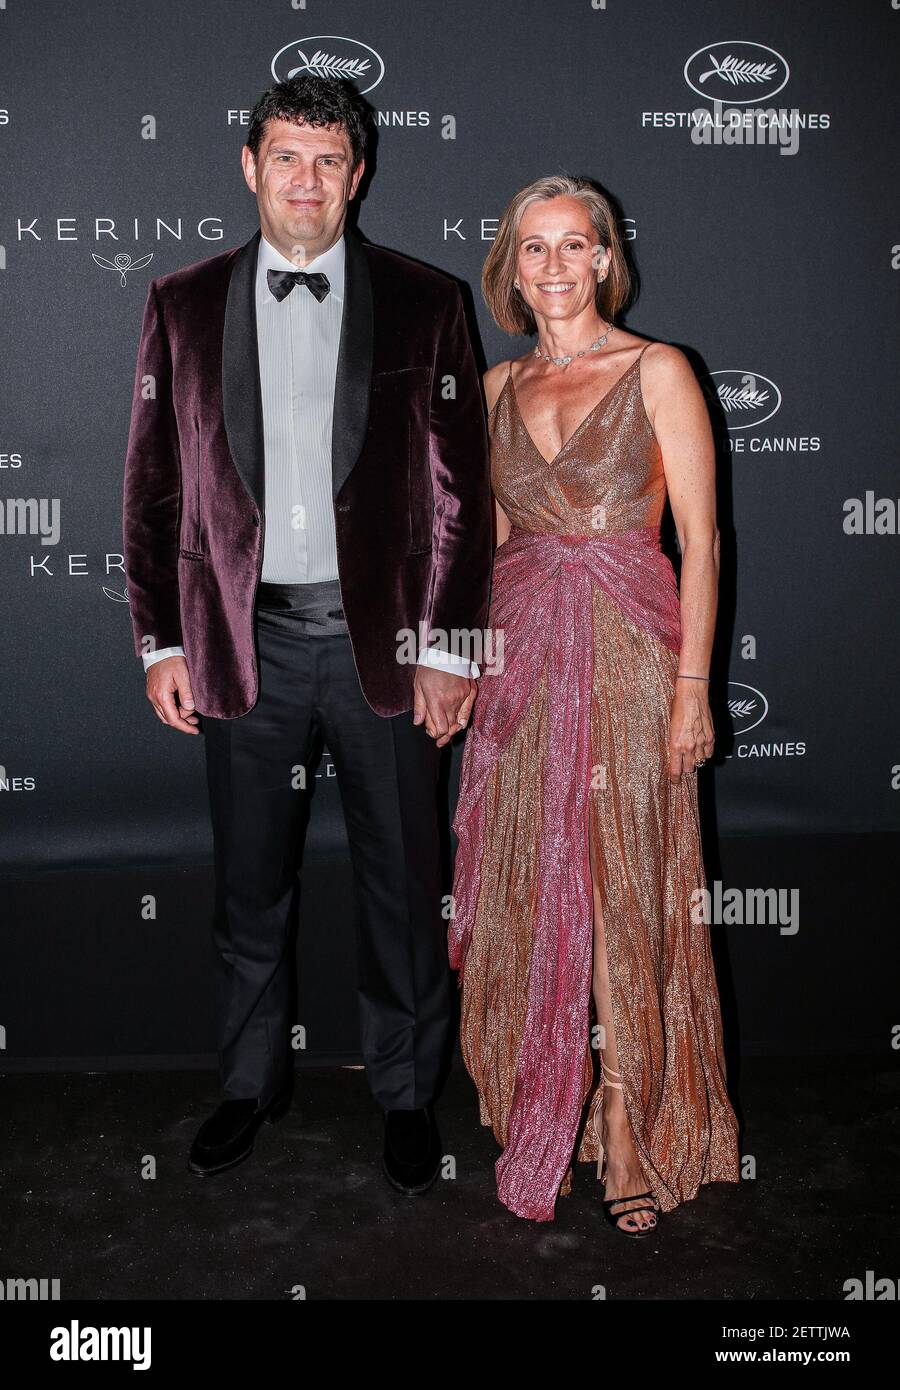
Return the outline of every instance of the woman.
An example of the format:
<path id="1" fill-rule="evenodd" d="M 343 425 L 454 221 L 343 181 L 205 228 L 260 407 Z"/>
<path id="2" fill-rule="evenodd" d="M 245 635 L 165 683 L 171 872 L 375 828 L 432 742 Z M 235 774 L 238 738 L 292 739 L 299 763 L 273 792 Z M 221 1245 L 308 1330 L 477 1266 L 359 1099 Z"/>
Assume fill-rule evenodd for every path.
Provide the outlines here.
<path id="1" fill-rule="evenodd" d="M 515 1214 L 552 1221 L 557 1194 L 570 1190 L 572 1159 L 597 1162 L 608 1220 L 628 1236 L 647 1235 L 663 1212 L 695 1197 L 701 1183 L 739 1180 L 737 1123 L 726 1092 L 719 1003 L 706 926 L 695 922 L 692 895 L 704 885 L 695 772 L 714 752 L 707 679 L 715 624 L 718 565 L 713 440 L 702 394 L 683 353 L 612 325 L 630 290 L 621 244 L 609 203 L 585 180 L 551 176 L 533 183 L 512 198 L 484 267 L 483 293 L 497 324 L 511 334 L 537 333 L 535 350 L 485 373 L 498 532 L 489 627 L 502 658 L 481 679 L 464 757 L 454 828 L 458 837 L 450 961 L 462 973 L 462 1054 L 479 1091 L 482 1124 L 490 1124 L 504 1151 L 497 1162 L 498 1196 Z M 682 551 L 680 604 L 673 569 L 659 548 L 659 526 L 668 494 Z"/>

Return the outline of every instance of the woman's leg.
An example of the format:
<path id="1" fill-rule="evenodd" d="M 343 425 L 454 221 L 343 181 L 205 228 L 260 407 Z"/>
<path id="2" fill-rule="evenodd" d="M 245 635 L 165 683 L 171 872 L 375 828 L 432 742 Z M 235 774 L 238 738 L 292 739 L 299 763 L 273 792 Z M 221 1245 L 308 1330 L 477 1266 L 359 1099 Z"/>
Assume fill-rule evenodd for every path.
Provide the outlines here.
<path id="1" fill-rule="evenodd" d="M 628 1215 L 631 1205 L 646 1205 L 646 1198 L 641 1202 L 628 1202 L 628 1196 L 646 1192 L 648 1188 L 634 1143 L 625 1108 L 623 1091 L 607 1081 L 604 1085 L 600 1115 L 600 1138 L 606 1152 L 605 1198 L 612 1199 L 622 1196 L 621 1204 L 612 1208 L 612 1213 L 621 1229 L 632 1230 L 652 1228 L 658 1220 L 653 1213 L 645 1210 Z M 594 857 L 594 834 L 590 838 L 590 857 L 594 911 L 593 990 L 602 1059 L 607 1069 L 621 1073 L 614 1028 L 600 880 Z"/>

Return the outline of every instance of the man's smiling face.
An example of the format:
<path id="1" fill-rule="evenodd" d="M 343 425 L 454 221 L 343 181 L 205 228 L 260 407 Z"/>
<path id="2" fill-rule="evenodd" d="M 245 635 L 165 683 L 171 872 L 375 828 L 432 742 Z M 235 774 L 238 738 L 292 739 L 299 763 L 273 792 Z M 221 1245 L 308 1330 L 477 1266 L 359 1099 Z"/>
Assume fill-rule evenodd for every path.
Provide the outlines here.
<path id="1" fill-rule="evenodd" d="M 343 230 L 348 202 L 355 194 L 365 166 L 363 160 L 353 169 L 350 140 L 342 125 L 314 126 L 272 119 L 266 125 L 256 159 L 246 144 L 242 151 L 242 165 L 248 185 L 256 195 L 262 233 L 281 253 L 300 266 L 324 252 L 338 239 Z"/>

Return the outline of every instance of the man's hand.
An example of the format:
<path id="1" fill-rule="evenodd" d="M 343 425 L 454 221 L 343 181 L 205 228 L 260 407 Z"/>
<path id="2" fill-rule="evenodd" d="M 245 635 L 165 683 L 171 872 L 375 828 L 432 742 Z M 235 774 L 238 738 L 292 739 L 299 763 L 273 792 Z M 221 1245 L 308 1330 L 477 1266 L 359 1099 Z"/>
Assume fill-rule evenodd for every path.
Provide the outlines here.
<path id="1" fill-rule="evenodd" d="M 427 734 L 436 740 L 437 747 L 443 747 L 460 730 L 466 725 L 477 690 L 477 683 L 469 677 L 450 673 L 431 666 L 417 665 L 414 692 L 414 724 L 420 724 L 424 721 Z"/>
<path id="2" fill-rule="evenodd" d="M 147 671 L 146 693 L 159 719 L 168 726 L 189 734 L 199 734 L 198 717 L 194 712 L 194 704 L 187 664 L 184 656 L 176 655 L 154 662 Z"/>

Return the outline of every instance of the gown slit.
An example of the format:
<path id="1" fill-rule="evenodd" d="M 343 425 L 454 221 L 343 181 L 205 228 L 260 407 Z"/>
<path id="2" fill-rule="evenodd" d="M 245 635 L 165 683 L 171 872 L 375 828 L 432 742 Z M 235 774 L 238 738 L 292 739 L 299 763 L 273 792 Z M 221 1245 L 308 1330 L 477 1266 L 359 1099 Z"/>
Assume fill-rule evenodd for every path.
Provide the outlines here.
<path id="1" fill-rule="evenodd" d="M 622 1011 L 621 998 L 617 977 L 611 967 L 608 940 L 611 921 L 604 894 L 604 854 L 600 833 L 599 819 L 592 799 L 587 818 L 591 897 L 593 907 L 592 918 L 593 952 L 602 950 L 609 1000 L 610 1017 L 609 1022 L 616 1059 L 614 1069 L 618 1071 L 623 1089 L 623 1101 L 637 1154 L 641 1157 L 635 1133 L 629 1059 L 625 1055 L 624 1037 L 615 1017 Z M 592 1042 L 592 1076 L 585 1095 L 585 1121 L 582 1132 L 584 1138 L 578 1147 L 584 1159 L 592 1149 L 592 1161 L 598 1159 L 601 1141 L 600 1124 L 603 1101 L 608 1089 L 600 1063 L 604 1059 L 610 1067 L 607 1027 L 606 1023 L 600 1025 L 604 1033 L 595 1047 Z M 593 998 L 594 1019 L 599 1023 L 599 1011 Z M 597 900 L 600 904 L 600 931 L 597 922 Z M 597 1178 L 601 1177 L 598 1164 Z M 592 971 L 592 987 L 595 978 Z"/>
<path id="2" fill-rule="evenodd" d="M 593 947 L 595 958 L 599 948 L 603 951 L 605 977 L 609 994 L 611 1022 L 616 1050 L 617 1069 L 623 1071 L 614 1017 L 614 987 L 609 965 L 609 956 L 606 944 L 608 916 L 603 899 L 603 878 L 602 855 L 594 827 L 596 822 L 596 813 L 592 802 L 589 809 L 588 821 L 589 855 L 593 911 L 592 916 Z M 596 1062 L 593 1068 L 597 1083 L 593 1098 L 589 1092 L 586 1097 L 587 1113 L 585 1132 L 594 1139 L 599 1148 L 601 1140 L 599 1124 L 602 1101 L 605 1087 L 600 1063 L 607 1053 L 606 1023 L 601 1023 L 595 997 L 594 1001 L 595 1017 L 602 1034 L 597 1040 L 595 1051 Z M 601 926 L 598 933 L 597 912 L 598 899 L 600 903 Z M 598 947 L 598 934 L 602 942 L 602 947 Z M 596 977 L 592 972 L 592 985 Z"/>

